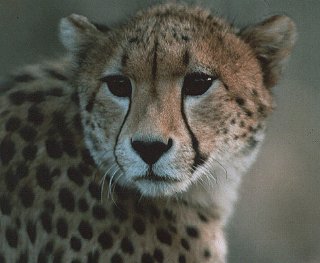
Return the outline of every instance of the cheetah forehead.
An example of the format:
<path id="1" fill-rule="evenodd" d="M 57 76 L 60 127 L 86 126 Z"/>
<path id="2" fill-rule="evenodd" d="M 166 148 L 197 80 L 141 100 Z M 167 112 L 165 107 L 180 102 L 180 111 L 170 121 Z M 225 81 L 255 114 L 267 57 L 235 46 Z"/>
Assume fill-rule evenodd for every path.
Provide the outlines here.
<path id="1" fill-rule="evenodd" d="M 202 58 L 200 53 L 204 53 L 210 48 L 209 45 L 216 45 L 217 38 L 221 45 L 225 45 L 221 40 L 228 34 L 233 35 L 234 31 L 226 22 L 221 19 L 214 17 L 207 12 L 200 9 L 166 5 L 154 8 L 138 15 L 133 21 L 122 28 L 119 33 L 122 39 L 121 44 L 121 67 L 126 68 L 140 72 L 147 70 L 143 67 L 147 65 L 152 65 L 152 70 L 154 75 L 158 66 L 164 65 L 159 73 L 162 72 L 165 78 L 168 78 L 167 71 L 172 75 L 183 75 L 193 57 L 197 60 L 198 64 L 204 64 L 203 67 L 208 67 L 205 62 L 209 62 Z"/>

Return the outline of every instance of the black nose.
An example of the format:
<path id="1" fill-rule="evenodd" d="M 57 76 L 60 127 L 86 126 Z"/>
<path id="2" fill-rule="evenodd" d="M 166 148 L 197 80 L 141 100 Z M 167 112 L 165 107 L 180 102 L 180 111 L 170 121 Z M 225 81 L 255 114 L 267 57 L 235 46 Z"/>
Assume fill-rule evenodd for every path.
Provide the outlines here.
<path id="1" fill-rule="evenodd" d="M 169 139 L 167 144 L 164 143 L 160 141 L 133 141 L 131 142 L 133 149 L 137 152 L 144 162 L 145 162 L 150 165 L 154 164 L 161 156 L 171 148 L 172 144 L 172 139 Z"/>

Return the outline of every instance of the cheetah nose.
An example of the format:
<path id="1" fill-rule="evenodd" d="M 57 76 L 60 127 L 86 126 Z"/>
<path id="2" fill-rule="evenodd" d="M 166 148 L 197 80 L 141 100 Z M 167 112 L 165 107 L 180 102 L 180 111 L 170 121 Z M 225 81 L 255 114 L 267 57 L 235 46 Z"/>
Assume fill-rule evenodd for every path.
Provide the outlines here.
<path id="1" fill-rule="evenodd" d="M 159 158 L 172 147 L 172 139 L 169 139 L 167 144 L 163 142 L 159 141 L 141 141 L 139 140 L 135 141 L 131 141 L 132 146 L 133 148 L 138 154 L 144 162 L 150 165 L 156 163 Z"/>

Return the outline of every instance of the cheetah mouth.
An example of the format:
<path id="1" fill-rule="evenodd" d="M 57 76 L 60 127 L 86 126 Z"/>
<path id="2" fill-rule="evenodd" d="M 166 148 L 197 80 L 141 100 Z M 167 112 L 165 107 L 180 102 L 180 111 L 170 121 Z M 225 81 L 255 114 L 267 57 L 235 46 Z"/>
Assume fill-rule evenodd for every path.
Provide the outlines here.
<path id="1" fill-rule="evenodd" d="M 180 180 L 178 179 L 166 176 L 161 176 L 156 174 L 152 171 L 148 171 L 145 175 L 141 176 L 138 177 L 133 180 L 138 181 L 145 181 L 158 182 L 175 183 L 180 182 Z"/>

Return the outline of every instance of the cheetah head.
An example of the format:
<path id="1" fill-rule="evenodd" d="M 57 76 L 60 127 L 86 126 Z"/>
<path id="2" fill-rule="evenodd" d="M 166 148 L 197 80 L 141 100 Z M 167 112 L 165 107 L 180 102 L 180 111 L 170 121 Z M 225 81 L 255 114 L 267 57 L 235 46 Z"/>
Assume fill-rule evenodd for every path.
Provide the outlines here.
<path id="1" fill-rule="evenodd" d="M 274 16 L 256 25 L 240 30 L 200 9 L 181 6 L 166 5 L 152 8 L 139 14 L 128 23 L 111 29 L 101 28 L 89 22 L 84 16 L 72 15 L 61 21 L 61 38 L 64 45 L 71 53 L 74 65 L 74 84 L 78 91 L 86 143 L 97 165 L 102 173 L 121 185 L 136 189 L 142 194 L 148 196 L 172 196 L 186 193 L 195 186 L 209 187 L 213 191 L 220 172 L 223 176 L 233 170 L 244 171 L 251 163 L 263 136 L 264 120 L 272 108 L 271 88 L 278 82 L 284 60 L 288 57 L 295 41 L 295 27 L 291 19 L 285 16 Z"/>

